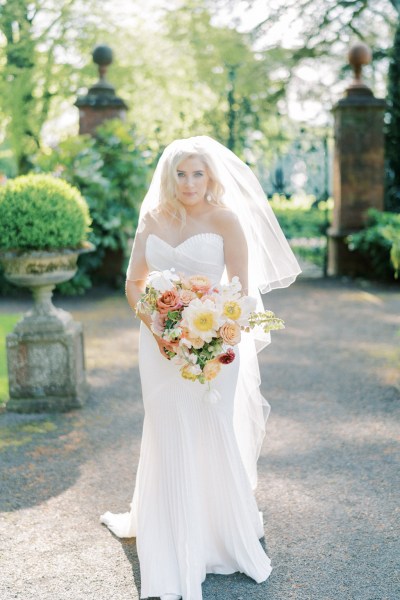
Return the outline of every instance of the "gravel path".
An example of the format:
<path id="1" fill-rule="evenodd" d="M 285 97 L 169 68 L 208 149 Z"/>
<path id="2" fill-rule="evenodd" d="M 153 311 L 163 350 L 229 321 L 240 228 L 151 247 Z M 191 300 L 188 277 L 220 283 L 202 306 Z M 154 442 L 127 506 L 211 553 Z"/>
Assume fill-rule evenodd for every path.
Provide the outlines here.
<path id="1" fill-rule="evenodd" d="M 270 580 L 258 585 L 244 575 L 208 576 L 203 586 L 204 600 L 399 600 L 399 469 L 400 289 L 374 286 L 363 287 L 347 282 L 303 279 L 287 290 L 271 292 L 264 302 L 286 320 L 287 330 L 274 333 L 273 344 L 260 355 L 264 394 L 272 405 L 267 436 L 259 463 L 259 484 L 256 495 L 265 520 L 266 546 L 274 567 Z M 137 325 L 122 293 L 107 294 L 96 291 L 83 298 L 56 301 L 84 323 L 88 374 L 92 396 L 84 409 L 58 415 L 0 415 L 0 600 L 134 600 L 139 597 L 140 582 L 135 540 L 120 541 L 97 521 L 104 510 L 127 511 L 131 498 L 138 459 L 143 415 L 137 367 Z M 0 299 L 0 312 L 22 312 L 29 304 L 22 300 L 12 302 Z"/>

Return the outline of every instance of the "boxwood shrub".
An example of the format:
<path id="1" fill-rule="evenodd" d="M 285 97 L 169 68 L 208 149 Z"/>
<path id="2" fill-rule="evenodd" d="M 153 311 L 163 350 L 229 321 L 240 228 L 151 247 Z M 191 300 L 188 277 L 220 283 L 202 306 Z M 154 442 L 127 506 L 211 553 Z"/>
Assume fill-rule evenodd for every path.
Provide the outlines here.
<path id="1" fill-rule="evenodd" d="M 0 248 L 5 249 L 36 250 L 46 250 L 62 248 L 79 248 L 87 238 L 91 221 L 88 206 L 80 191 L 65 181 L 50 175 L 42 174 L 30 174 L 9 180 L 4 186 L 0 187 Z"/>

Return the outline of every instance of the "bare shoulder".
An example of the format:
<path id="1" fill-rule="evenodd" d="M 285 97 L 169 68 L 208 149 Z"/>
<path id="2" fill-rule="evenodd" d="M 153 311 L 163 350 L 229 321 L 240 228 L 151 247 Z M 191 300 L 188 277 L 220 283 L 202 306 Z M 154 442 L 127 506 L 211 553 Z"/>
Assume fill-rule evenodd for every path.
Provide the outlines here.
<path id="1" fill-rule="evenodd" d="M 158 213 L 156 209 L 154 209 L 149 211 L 145 214 L 141 220 L 138 225 L 137 232 L 140 236 L 147 237 L 148 234 L 154 232 L 156 228 L 157 224 L 157 217 Z"/>
<path id="2" fill-rule="evenodd" d="M 212 215 L 212 221 L 215 227 L 222 233 L 232 229 L 232 227 L 239 227 L 240 225 L 239 220 L 237 216 L 230 208 L 226 207 L 218 206 L 213 210 Z"/>

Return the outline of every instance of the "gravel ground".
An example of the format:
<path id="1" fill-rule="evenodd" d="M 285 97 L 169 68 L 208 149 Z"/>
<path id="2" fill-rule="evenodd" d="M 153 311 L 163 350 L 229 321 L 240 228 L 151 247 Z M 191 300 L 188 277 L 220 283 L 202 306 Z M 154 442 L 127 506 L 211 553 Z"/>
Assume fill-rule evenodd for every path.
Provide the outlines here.
<path id="1" fill-rule="evenodd" d="M 229 576 L 208 575 L 203 585 L 203 600 L 400 600 L 399 566 L 399 441 L 400 289 L 360 285 L 343 281 L 302 279 L 289 289 L 271 292 L 264 303 L 287 321 L 287 330 L 273 334 L 273 344 L 260 355 L 264 394 L 273 406 L 259 466 L 259 484 L 256 495 L 265 520 L 265 543 L 274 567 L 270 580 L 259 585 L 240 573 Z M 56 301 L 84 323 L 87 365 L 91 394 L 85 408 L 63 414 L 20 415 L 4 413 L 0 415 L 0 600 L 134 600 L 139 598 L 140 576 L 135 540 L 120 541 L 98 522 L 99 515 L 107 509 L 117 512 L 129 509 L 138 460 L 143 415 L 137 366 L 137 325 L 122 292 L 107 294 L 98 291 L 81 298 Z M 23 312 L 29 304 L 26 300 L 13 301 L 0 300 L 0 312 Z"/>

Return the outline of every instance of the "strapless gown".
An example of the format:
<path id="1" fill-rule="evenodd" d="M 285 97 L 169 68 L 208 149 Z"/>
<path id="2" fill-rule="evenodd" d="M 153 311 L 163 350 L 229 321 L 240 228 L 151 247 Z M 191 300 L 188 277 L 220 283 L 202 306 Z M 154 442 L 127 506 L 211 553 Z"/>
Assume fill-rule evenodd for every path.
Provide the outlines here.
<path id="1" fill-rule="evenodd" d="M 240 362 L 240 343 L 236 348 L 236 360 L 225 366 L 211 385 L 222 393 L 218 403 L 208 403 L 202 398 L 207 386 L 181 378 L 178 367 L 161 355 L 152 333 L 141 323 L 139 346 L 139 365 L 145 413 L 139 461 L 130 512 L 122 514 L 105 513 L 100 519 L 119 537 L 136 537 L 141 577 L 141 598 L 158 597 L 167 593 L 180 595 L 185 600 L 202 600 L 202 583 L 207 573 L 228 574 L 241 571 L 258 583 L 266 580 L 271 572 L 270 561 L 258 540 L 264 536 L 262 521 L 247 473 L 243 465 L 233 427 L 234 396 Z M 150 271 L 174 268 L 178 273 L 207 275 L 214 284 L 220 281 L 225 268 L 223 238 L 214 232 L 193 235 L 174 248 L 153 233 L 148 236 L 146 247 L 146 258 Z"/>

